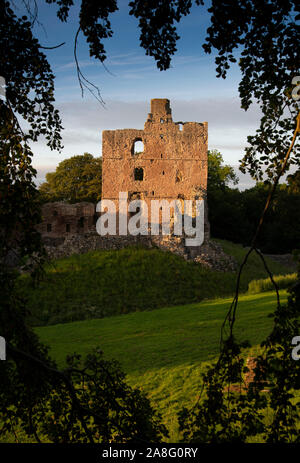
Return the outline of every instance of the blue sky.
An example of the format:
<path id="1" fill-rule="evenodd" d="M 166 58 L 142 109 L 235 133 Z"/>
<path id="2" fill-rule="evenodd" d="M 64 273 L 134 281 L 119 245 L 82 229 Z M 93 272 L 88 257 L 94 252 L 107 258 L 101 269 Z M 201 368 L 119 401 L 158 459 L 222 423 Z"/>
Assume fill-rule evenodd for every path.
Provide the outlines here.
<path id="1" fill-rule="evenodd" d="M 209 138 L 209 149 L 217 149 L 221 152 L 226 163 L 237 166 L 247 142 L 247 135 L 253 134 L 258 126 L 260 112 L 256 105 L 246 112 L 241 109 L 237 88 L 241 76 L 237 65 L 233 65 L 226 80 L 216 78 L 214 55 L 206 55 L 202 48 L 206 31 L 209 24 L 209 17 L 205 7 L 198 6 L 192 7 L 192 14 L 182 19 L 177 31 L 181 37 L 170 69 L 162 72 L 157 69 L 154 59 L 145 55 L 145 51 L 139 45 L 139 32 L 137 20 L 128 14 L 128 0 L 118 0 L 119 11 L 111 15 L 111 22 L 114 33 L 113 37 L 104 41 L 108 57 L 105 62 L 106 70 L 103 65 L 90 58 L 83 34 L 79 35 L 78 50 L 78 57 L 82 71 L 87 78 L 100 88 L 102 97 L 105 102 L 105 109 L 86 91 L 83 99 L 77 78 L 73 52 L 75 35 L 78 25 L 79 1 L 75 1 L 76 5 L 72 8 L 68 22 L 63 24 L 56 18 L 56 5 L 47 5 L 43 0 L 37 0 L 39 11 L 38 21 L 43 25 L 36 23 L 34 31 L 43 46 L 54 46 L 62 42 L 67 42 L 64 46 L 54 50 L 45 51 L 56 77 L 56 106 L 60 111 L 64 127 L 63 138 L 64 150 L 60 153 L 51 151 L 42 140 L 32 146 L 34 154 L 33 164 L 38 169 L 38 182 L 42 181 L 46 172 L 53 171 L 60 161 L 74 155 L 89 152 L 96 156 L 101 156 L 102 130 L 125 128 L 142 128 L 150 108 L 150 98 L 168 98 L 171 103 L 173 120 L 208 122 Z M 241 176 L 240 188 L 250 185 L 248 176 Z M 22 12 L 20 0 L 16 3 Z"/>

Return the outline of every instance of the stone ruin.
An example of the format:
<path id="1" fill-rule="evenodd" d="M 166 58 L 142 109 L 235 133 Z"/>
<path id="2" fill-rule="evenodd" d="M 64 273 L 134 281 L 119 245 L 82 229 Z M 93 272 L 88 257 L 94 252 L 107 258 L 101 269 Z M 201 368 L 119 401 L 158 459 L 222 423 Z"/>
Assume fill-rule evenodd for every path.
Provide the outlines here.
<path id="1" fill-rule="evenodd" d="M 119 192 L 128 192 L 128 202 L 137 199 L 144 200 L 147 206 L 147 217 L 149 224 L 151 219 L 150 214 L 152 200 L 177 200 L 181 202 L 186 199 L 190 200 L 203 199 L 205 204 L 204 221 L 204 228 L 205 242 L 209 240 L 209 225 L 207 215 L 206 199 L 207 181 L 207 141 L 208 137 L 207 122 L 173 122 L 169 99 L 152 99 L 150 112 L 142 130 L 137 129 L 105 130 L 102 135 L 103 144 L 102 153 L 103 164 L 102 199 L 108 199 L 115 203 L 117 212 L 119 212 L 118 207 Z M 197 256 L 200 247 L 192 246 L 186 251 L 193 256 Z M 178 242 L 171 230 L 170 236 L 160 236 L 166 241 Z M 131 219 L 129 212 L 127 220 Z M 174 220 L 174 210 L 172 219 Z"/>
<path id="2" fill-rule="evenodd" d="M 38 226 L 38 230 L 41 234 L 45 243 L 56 245 L 64 242 L 65 238 L 75 235 L 82 235 L 89 232 L 94 232 L 97 218 L 95 211 L 95 206 L 93 203 L 85 202 L 70 204 L 63 202 L 53 202 L 51 203 L 47 203 L 42 206 L 42 210 L 43 222 Z"/>
<path id="3" fill-rule="evenodd" d="M 205 204 L 204 213 L 204 241 L 202 246 L 185 246 L 185 236 L 163 235 L 153 236 L 131 235 L 121 236 L 117 223 L 117 236 L 100 236 L 96 231 L 96 223 L 99 215 L 96 211 L 96 205 L 89 203 L 68 204 L 61 202 L 45 204 L 42 209 L 43 221 L 38 228 L 41 233 L 50 257 L 59 257 L 78 252 L 85 252 L 92 249 L 118 249 L 131 244 L 140 243 L 148 247 L 157 246 L 218 270 L 227 269 L 233 270 L 234 264 L 218 245 L 211 243 L 209 239 L 210 235 L 206 195 L 207 185 L 207 122 L 173 122 L 169 99 L 152 99 L 150 112 L 142 130 L 138 129 L 104 130 L 102 134 L 102 198 L 114 201 L 118 213 L 119 192 L 127 192 L 129 201 L 136 199 L 144 199 L 150 212 L 150 203 L 152 199 L 165 200 L 203 199 Z M 131 213 L 126 217 L 129 222 Z"/>

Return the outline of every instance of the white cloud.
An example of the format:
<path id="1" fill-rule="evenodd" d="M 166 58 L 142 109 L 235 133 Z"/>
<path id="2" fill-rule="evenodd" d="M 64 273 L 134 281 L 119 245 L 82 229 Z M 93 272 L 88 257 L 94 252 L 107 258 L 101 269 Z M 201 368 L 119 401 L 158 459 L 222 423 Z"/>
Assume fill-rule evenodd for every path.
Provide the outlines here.
<path id="1" fill-rule="evenodd" d="M 62 159 L 78 154 L 89 152 L 96 156 L 101 155 L 101 130 L 113 130 L 123 128 L 135 128 L 142 129 L 150 108 L 150 101 L 134 101 L 106 100 L 105 110 L 100 104 L 93 100 L 85 99 L 81 101 L 65 102 L 58 105 L 65 129 L 63 133 L 63 143 L 65 147 L 61 154 L 52 152 L 46 147 L 44 142 L 39 142 L 33 146 L 34 155 L 34 165 L 41 167 L 46 165 L 55 167 Z M 237 98 L 225 98 L 219 99 L 205 98 L 194 100 L 171 99 L 172 112 L 174 121 L 208 121 L 209 139 L 209 149 L 218 149 L 223 155 L 225 162 L 236 165 L 243 155 L 243 150 L 246 143 L 247 135 L 254 133 L 259 121 L 259 110 L 256 106 L 247 112 L 240 109 L 240 104 Z"/>

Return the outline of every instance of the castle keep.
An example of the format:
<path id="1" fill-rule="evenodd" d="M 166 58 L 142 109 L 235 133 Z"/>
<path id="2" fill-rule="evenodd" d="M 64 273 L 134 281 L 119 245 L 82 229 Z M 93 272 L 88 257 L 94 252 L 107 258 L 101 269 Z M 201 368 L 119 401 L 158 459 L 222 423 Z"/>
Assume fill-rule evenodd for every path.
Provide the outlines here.
<path id="1" fill-rule="evenodd" d="M 138 242 L 149 247 L 155 245 L 163 249 L 169 250 L 188 259 L 194 259 L 206 265 L 215 265 L 209 261 L 218 262 L 222 249 L 212 249 L 212 244 L 209 239 L 209 225 L 207 215 L 207 203 L 206 199 L 207 183 L 207 122 L 173 122 L 169 99 L 152 99 L 150 112 L 142 130 L 136 129 L 106 130 L 102 132 L 102 200 L 110 200 L 115 203 L 117 215 L 116 235 L 100 236 L 96 231 L 96 224 L 100 216 L 95 204 L 89 203 L 68 204 L 63 202 L 45 204 L 42 209 L 43 221 L 38 227 L 43 237 L 48 252 L 51 257 L 57 257 L 79 253 L 94 249 L 118 249 Z M 147 206 L 149 224 L 151 220 L 151 200 L 179 201 L 204 199 L 204 243 L 200 246 L 187 246 L 184 235 L 177 236 L 172 227 L 174 223 L 174 210 L 170 207 L 171 217 L 170 233 L 166 236 L 162 232 L 162 215 L 159 216 L 159 235 L 145 234 L 134 235 L 122 232 L 118 223 L 119 213 L 119 195 L 122 192 L 127 194 L 127 205 L 134 199 L 144 200 Z M 137 214 L 127 210 L 124 216 L 127 225 L 131 215 Z"/>
<path id="2" fill-rule="evenodd" d="M 135 199 L 143 199 L 146 203 L 150 212 L 150 200 L 155 199 L 161 200 L 165 199 L 169 201 L 179 199 L 205 199 L 206 204 L 207 174 L 207 122 L 173 122 L 169 99 L 151 99 L 151 110 L 144 125 L 144 130 L 133 129 L 111 130 L 105 130 L 102 134 L 102 151 L 103 165 L 102 198 L 112 200 L 117 204 L 120 192 L 128 192 L 128 201 Z M 205 240 L 209 238 L 209 227 L 207 217 L 207 210 L 205 206 Z"/>

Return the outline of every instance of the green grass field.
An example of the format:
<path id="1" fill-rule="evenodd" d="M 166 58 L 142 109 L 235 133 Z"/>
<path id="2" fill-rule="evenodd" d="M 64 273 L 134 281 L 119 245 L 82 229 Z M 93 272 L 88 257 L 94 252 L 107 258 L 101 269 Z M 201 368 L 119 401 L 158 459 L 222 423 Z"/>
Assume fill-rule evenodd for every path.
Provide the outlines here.
<path id="1" fill-rule="evenodd" d="M 216 358 L 219 351 L 220 328 L 232 299 L 228 298 L 181 306 L 163 308 L 147 312 L 130 314 L 100 319 L 88 320 L 36 328 L 38 334 L 43 342 L 51 347 L 51 354 L 62 368 L 65 356 L 76 352 L 84 355 L 98 345 L 104 352 L 106 359 L 116 358 L 121 364 L 122 368 L 127 374 L 128 384 L 142 388 L 148 395 L 154 405 L 162 412 L 165 423 L 170 430 L 170 442 L 178 441 L 176 413 L 182 406 L 191 406 L 196 401 L 199 388 L 200 373 L 207 362 Z M 249 340 L 253 346 L 257 346 L 271 330 L 273 320 L 267 316 L 274 310 L 275 296 L 271 291 L 261 294 L 241 296 L 236 324 L 236 334 L 238 338 Z M 286 300 L 287 292 L 281 291 L 282 303 Z"/>
<path id="2" fill-rule="evenodd" d="M 28 300 L 27 306 L 31 313 L 29 323 L 36 326 L 48 325 L 86 319 L 99 318 L 139 311 L 146 311 L 168 306 L 185 304 L 232 295 L 235 288 L 236 272 L 214 272 L 195 263 L 186 261 L 170 252 L 164 252 L 158 249 L 149 249 L 134 247 L 115 251 L 96 251 L 55 261 L 45 267 L 45 277 L 38 288 L 32 288 L 27 276 L 23 275 L 19 282 L 18 289 Z M 267 277 L 262 263 L 257 254 L 251 255 L 242 275 L 240 288 L 241 292 L 247 292 L 249 281 Z M 226 252 L 234 256 L 240 264 L 246 251 L 242 246 L 219 240 Z M 275 262 L 268 261 L 271 271 L 275 274 L 287 274 L 289 270 Z"/>
<path id="3" fill-rule="evenodd" d="M 218 358 L 221 326 L 232 299 L 236 282 L 236 272 L 214 272 L 192 262 L 187 262 L 174 254 L 156 249 L 133 247 L 115 251 L 97 251 L 54 261 L 45 267 L 45 277 L 38 288 L 31 287 L 27 275 L 22 275 L 17 290 L 28 298 L 27 306 L 31 312 L 28 322 L 34 326 L 42 342 L 50 346 L 50 354 L 63 369 L 66 355 L 76 352 L 84 356 L 95 347 L 100 347 L 107 359 L 115 359 L 119 361 L 130 385 L 138 387 L 146 392 L 154 407 L 160 410 L 170 434 L 170 442 L 178 442 L 179 436 L 176 413 L 184 406 L 192 406 L 197 399 L 200 387 L 200 375 L 207 363 Z M 267 277 L 264 267 L 258 255 L 252 254 L 243 272 L 240 287 L 240 299 L 235 327 L 237 338 L 250 341 L 253 350 L 257 350 L 259 344 L 271 330 L 273 320 L 267 316 L 275 309 L 275 292 L 265 292 L 257 294 L 247 294 L 249 282 Z M 246 252 L 244 247 L 217 239 L 225 251 L 241 263 Z M 270 270 L 275 274 L 286 275 L 290 270 L 281 265 L 267 259 Z M 281 290 L 282 303 L 287 299 L 287 291 Z M 8 441 L 13 441 L 13 436 L 8 436 Z M 20 430 L 20 442 L 24 438 Z"/>

